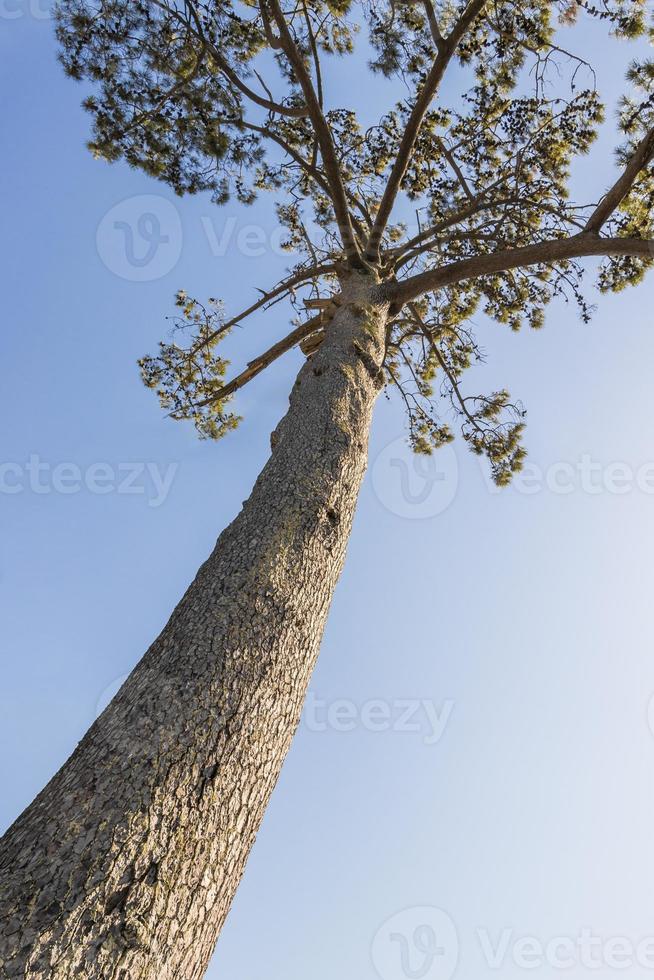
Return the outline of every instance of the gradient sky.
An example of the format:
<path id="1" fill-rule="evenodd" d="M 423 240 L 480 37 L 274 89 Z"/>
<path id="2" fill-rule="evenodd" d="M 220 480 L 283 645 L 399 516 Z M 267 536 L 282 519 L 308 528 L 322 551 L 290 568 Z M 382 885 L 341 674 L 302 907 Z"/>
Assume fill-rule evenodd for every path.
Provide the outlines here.
<path id="1" fill-rule="evenodd" d="M 602 299 L 590 326 L 562 302 L 550 308 L 543 332 L 514 334 L 479 317 L 478 335 L 490 358 L 478 375 L 481 387 L 508 386 L 528 407 L 527 444 L 533 469 L 512 489 L 494 492 L 482 465 L 459 444 L 435 458 L 433 471 L 417 469 L 404 446 L 400 406 L 380 400 L 372 436 L 371 455 L 345 571 L 338 588 L 305 718 L 289 756 L 208 975 L 211 980 L 305 980 L 479 977 L 504 976 L 653 975 L 654 963 L 654 775 L 652 622 L 654 277 L 637 290 Z M 203 198 L 182 201 L 138 172 L 94 162 L 84 147 L 89 123 L 78 106 L 83 93 L 58 68 L 45 0 L 2 0 L 0 7 L 3 232 L 0 243 L 5 311 L 1 340 L 0 549 L 2 688 L 0 692 L 0 822 L 4 830 L 67 757 L 113 689 L 154 638 L 225 524 L 237 513 L 268 453 L 268 435 L 282 413 L 301 356 L 294 351 L 244 392 L 237 403 L 246 420 L 239 431 L 218 444 L 198 442 L 191 427 L 167 421 L 137 377 L 136 358 L 155 349 L 178 287 L 196 296 L 220 295 L 234 312 L 283 271 L 289 259 L 276 253 L 272 202 L 218 211 Z M 598 67 L 601 87 L 612 110 L 632 47 L 604 40 L 602 31 L 584 20 L 576 30 Z M 239 362 L 283 334 L 287 312 L 278 306 L 238 335 Z M 117 220 L 132 228 L 137 261 L 147 253 L 137 221 L 152 212 L 167 238 L 150 264 L 130 265 Z M 611 180 L 613 135 L 609 132 L 576 176 L 587 197 Z M 376 83 L 362 93 L 374 107 L 383 87 Z M 338 93 L 345 105 L 353 81 L 342 76 Z"/>

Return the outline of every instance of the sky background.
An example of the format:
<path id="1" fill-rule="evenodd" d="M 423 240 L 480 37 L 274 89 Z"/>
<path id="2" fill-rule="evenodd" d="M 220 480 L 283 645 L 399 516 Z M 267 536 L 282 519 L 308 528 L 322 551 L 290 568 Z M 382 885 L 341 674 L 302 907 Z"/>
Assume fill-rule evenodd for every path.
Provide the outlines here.
<path id="1" fill-rule="evenodd" d="M 209 980 L 423 978 L 521 976 L 652 975 L 654 965 L 654 772 L 651 542 L 654 536 L 653 277 L 640 289 L 602 299 L 590 326 L 562 303 L 550 307 L 544 331 L 516 335 L 479 317 L 477 335 L 490 356 L 478 379 L 486 389 L 507 385 L 527 406 L 530 471 L 511 490 L 493 491 L 483 465 L 458 442 L 425 469 L 407 453 L 400 407 L 380 399 L 372 434 L 370 459 L 344 575 L 338 587 L 309 702 L 208 974 Z M 219 295 L 234 312 L 283 272 L 289 260 L 277 250 L 271 201 L 216 210 L 203 198 L 181 200 L 138 172 L 94 162 L 84 147 L 89 122 L 79 107 L 83 93 L 58 67 L 45 0 L 1 0 L 0 57 L 3 328 L 0 339 L 0 577 L 2 680 L 0 695 L 0 830 L 6 828 L 68 756 L 99 709 L 155 637 L 222 529 L 236 514 L 269 452 L 268 435 L 281 415 L 301 356 L 295 351 L 243 392 L 237 404 L 246 422 L 219 444 L 198 441 L 191 426 L 165 421 L 154 397 L 139 382 L 135 359 L 156 348 L 178 287 L 200 297 Z M 624 65 L 635 52 L 584 19 L 575 32 L 596 65 L 611 120 Z M 280 305 L 238 335 L 239 364 L 285 332 L 288 314 Z M 613 136 L 609 131 L 576 175 L 586 199 L 611 180 Z M 357 96 L 370 108 L 379 105 L 385 86 L 356 79 Z M 353 79 L 333 77 L 335 100 L 347 105 Z M 146 259 L 157 224 L 164 241 Z"/>

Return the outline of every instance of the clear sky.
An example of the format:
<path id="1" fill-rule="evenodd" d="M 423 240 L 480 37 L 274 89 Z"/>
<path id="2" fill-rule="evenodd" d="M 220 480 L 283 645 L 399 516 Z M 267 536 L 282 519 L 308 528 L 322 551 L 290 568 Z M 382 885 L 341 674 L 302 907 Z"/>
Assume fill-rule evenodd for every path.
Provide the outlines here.
<path id="1" fill-rule="evenodd" d="M 416 469 L 402 442 L 403 420 L 398 406 L 380 401 L 348 562 L 336 596 L 305 719 L 289 756 L 208 975 L 212 980 L 493 977 L 549 976 L 652 975 L 654 968 L 654 783 L 652 616 L 652 542 L 654 527 L 653 278 L 638 290 L 602 299 L 590 326 L 562 303 L 550 308 L 543 332 L 516 336 L 479 318 L 479 338 L 490 354 L 479 385 L 507 385 L 528 407 L 527 443 L 533 468 L 511 489 L 494 493 L 482 465 L 459 444 L 435 458 L 433 470 Z M 0 823 L 6 828 L 69 754 L 111 691 L 154 638 L 225 524 L 235 515 L 263 462 L 301 355 L 292 353 L 244 392 L 238 403 L 246 423 L 220 444 L 198 442 L 191 427 L 167 421 L 138 378 L 135 362 L 164 336 L 175 290 L 222 297 L 234 312 L 283 271 L 289 259 L 277 253 L 271 202 L 217 211 L 203 198 L 182 201 L 138 172 L 94 162 L 84 147 L 88 122 L 78 105 L 83 94 L 57 66 L 45 0 L 0 0 L 0 60 L 3 133 L 0 257 L 5 308 L 1 338 L 0 553 L 2 685 L 0 693 Z M 601 88 L 613 108 L 629 50 L 583 20 L 577 31 L 597 64 Z M 238 336 L 240 361 L 282 335 L 288 319 L 278 306 Z M 599 190 L 612 178 L 611 133 L 578 174 L 578 187 Z"/>

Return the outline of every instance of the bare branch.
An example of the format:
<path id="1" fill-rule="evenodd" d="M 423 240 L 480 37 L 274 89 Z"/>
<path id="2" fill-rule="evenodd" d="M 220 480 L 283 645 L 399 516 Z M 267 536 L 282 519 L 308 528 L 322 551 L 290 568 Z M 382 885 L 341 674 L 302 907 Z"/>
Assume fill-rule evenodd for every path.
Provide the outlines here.
<path id="1" fill-rule="evenodd" d="M 409 311 L 414 321 L 426 339 L 431 350 L 432 350 L 448 380 L 452 390 L 459 404 L 461 410 L 471 425 L 479 432 L 483 431 L 478 422 L 470 412 L 467 406 L 466 399 L 461 392 L 457 379 L 449 368 L 438 347 L 431 332 L 414 303 L 409 303 Z"/>
<path id="2" fill-rule="evenodd" d="M 276 300 L 280 299 L 290 292 L 294 287 L 304 284 L 319 276 L 326 275 L 336 272 L 336 266 L 332 263 L 331 264 L 317 265 L 301 271 L 285 279 L 272 289 L 263 293 L 260 298 L 239 314 L 229 319 L 216 330 L 205 338 L 194 350 L 200 349 L 242 322 L 246 318 Z"/>
<path id="3" fill-rule="evenodd" d="M 476 201 L 455 210 L 445 215 L 442 220 L 424 229 L 410 239 L 398 246 L 389 250 L 389 254 L 395 257 L 399 257 L 444 231 L 469 218 L 485 210 L 518 202 L 519 198 L 515 196 L 484 201 L 483 196 L 492 188 L 488 188 L 478 196 Z"/>
<path id="4" fill-rule="evenodd" d="M 306 337 L 315 332 L 324 322 L 323 316 L 319 314 L 299 326 L 284 338 L 255 359 L 248 363 L 247 368 L 226 385 L 221 388 L 210 397 L 194 404 L 193 408 L 197 409 L 216 402 L 223 400 L 243 387 L 272 363 Z"/>
<path id="5" fill-rule="evenodd" d="M 273 50 L 282 50 L 282 44 L 279 38 L 274 35 L 265 2 L 265 0 L 259 0 L 259 9 L 261 14 L 264 27 L 264 32 L 266 36 L 268 43 Z"/>
<path id="6" fill-rule="evenodd" d="M 431 0 L 423 0 L 423 4 L 433 40 L 439 49 L 444 43 L 444 39 L 439 26 Z"/>
<path id="7" fill-rule="evenodd" d="M 476 196 L 471 189 L 466 178 L 453 153 L 446 145 L 443 139 L 439 137 L 437 141 L 446 160 L 455 174 L 460 185 L 469 201 L 472 202 L 476 201 Z"/>

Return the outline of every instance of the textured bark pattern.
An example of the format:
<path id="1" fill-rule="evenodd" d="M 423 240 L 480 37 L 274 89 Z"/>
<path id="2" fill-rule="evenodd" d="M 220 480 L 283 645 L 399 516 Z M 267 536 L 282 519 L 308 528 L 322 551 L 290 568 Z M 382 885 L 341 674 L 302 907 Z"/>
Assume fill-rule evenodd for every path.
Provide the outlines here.
<path id="1" fill-rule="evenodd" d="M 0 976 L 59 980 L 198 980 L 203 976 L 297 724 L 334 588 L 340 573 L 366 460 L 369 424 L 376 393 L 386 307 L 369 307 L 370 285 L 358 277 L 343 285 L 343 302 L 318 352 L 303 366 L 292 392 L 289 410 L 272 437 L 273 452 L 240 514 L 227 528 L 155 643 L 60 771 L 0 841 Z"/>

